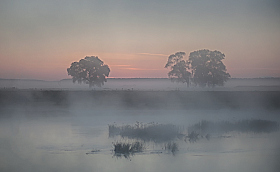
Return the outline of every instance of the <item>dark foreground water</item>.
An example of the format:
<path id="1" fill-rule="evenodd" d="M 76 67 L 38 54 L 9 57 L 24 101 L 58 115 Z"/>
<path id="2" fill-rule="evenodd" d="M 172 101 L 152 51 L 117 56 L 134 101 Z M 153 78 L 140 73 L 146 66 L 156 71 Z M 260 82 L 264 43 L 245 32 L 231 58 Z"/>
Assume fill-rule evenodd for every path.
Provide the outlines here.
<path id="1" fill-rule="evenodd" d="M 0 134 L 0 171 L 58 171 L 62 172 L 91 171 L 137 171 L 141 172 L 148 171 L 162 172 L 177 171 L 234 171 L 242 171 L 251 172 L 264 171 L 268 172 L 279 171 L 280 167 L 279 161 L 280 157 L 280 131 L 275 129 L 269 130 L 259 128 L 255 131 L 233 129 L 229 131 L 223 131 L 223 126 L 217 131 L 202 131 L 203 127 L 196 132 L 202 135 L 194 141 L 189 141 L 187 128 L 196 124 L 201 125 L 201 120 L 207 121 L 212 124 L 225 124 L 230 123 L 235 125 L 239 121 L 246 120 L 250 121 L 255 120 L 268 121 L 279 124 L 279 110 L 245 109 L 236 110 L 228 109 L 201 110 L 197 109 L 189 110 L 148 109 L 102 108 L 72 106 L 42 105 L 36 105 L 7 106 L 1 107 Z M 126 155 L 115 155 L 113 143 L 120 142 L 131 143 L 135 141 L 141 141 L 140 137 L 131 139 L 117 135 L 109 138 L 109 124 L 119 126 L 129 125 L 134 126 L 138 122 L 143 125 L 152 122 L 156 124 L 171 124 L 179 128 L 182 133 L 182 137 L 174 138 L 168 142 L 177 144 L 177 151 L 173 152 L 165 148 L 166 142 L 144 141 L 145 148 L 142 152 Z M 209 138 L 204 134 L 209 134 Z"/>

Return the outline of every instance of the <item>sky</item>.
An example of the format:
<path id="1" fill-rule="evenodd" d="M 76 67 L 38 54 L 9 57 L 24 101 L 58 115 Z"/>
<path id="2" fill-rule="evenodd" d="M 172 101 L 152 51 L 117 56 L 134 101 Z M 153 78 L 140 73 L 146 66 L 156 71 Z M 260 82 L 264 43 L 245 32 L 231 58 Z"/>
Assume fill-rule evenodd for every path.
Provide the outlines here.
<path id="1" fill-rule="evenodd" d="M 169 70 L 164 68 L 167 61 L 168 56 L 180 51 L 186 52 L 188 59 L 189 53 L 201 49 L 218 50 L 226 55 L 223 61 L 232 77 L 244 78 L 259 77 L 280 77 L 280 0 L 238 0 L 234 1 L 216 0 L 106 0 L 62 0 L 58 1 L 46 0 L 0 0 L 0 78 L 15 79 L 29 79 L 58 80 L 68 78 L 67 69 L 73 61 L 78 61 L 87 56 L 97 56 L 107 64 L 111 70 L 109 77 L 126 78 L 134 77 L 139 78 L 166 78 Z"/>

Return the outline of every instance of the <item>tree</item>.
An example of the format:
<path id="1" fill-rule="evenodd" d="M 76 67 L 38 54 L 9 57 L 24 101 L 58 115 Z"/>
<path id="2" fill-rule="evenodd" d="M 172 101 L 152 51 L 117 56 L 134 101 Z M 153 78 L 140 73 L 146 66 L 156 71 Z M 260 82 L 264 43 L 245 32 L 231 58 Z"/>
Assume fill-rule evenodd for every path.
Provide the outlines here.
<path id="1" fill-rule="evenodd" d="M 230 74 L 226 72 L 226 67 L 223 63 L 222 60 L 224 59 L 225 55 L 222 53 L 218 51 L 211 51 L 207 50 L 203 49 L 205 50 L 200 50 L 192 52 L 190 54 L 188 63 L 189 63 L 191 71 L 192 71 L 192 80 L 195 84 L 203 87 L 206 86 L 210 86 L 214 87 L 215 85 L 222 86 L 223 86 L 226 81 L 230 78 Z"/>
<path id="2" fill-rule="evenodd" d="M 178 52 L 169 56 L 167 63 L 165 66 L 165 68 L 171 67 L 171 71 L 167 74 L 173 83 L 175 81 L 178 82 L 187 83 L 188 87 L 191 82 L 202 87 L 209 86 L 213 87 L 216 85 L 223 86 L 226 81 L 230 78 L 230 74 L 226 72 L 226 67 L 222 61 L 226 55 L 218 51 L 210 51 L 205 49 L 191 52 L 188 60 L 183 59 L 186 54 L 185 52 Z"/>
<path id="3" fill-rule="evenodd" d="M 84 83 L 89 84 L 89 87 L 96 86 L 100 87 L 107 81 L 106 77 L 108 77 L 110 72 L 108 65 L 105 65 L 102 60 L 100 60 L 97 56 L 93 56 L 89 57 L 88 56 L 83 59 L 82 59 L 78 62 L 73 62 L 70 67 L 71 68 L 67 68 L 68 75 L 71 75 L 74 83 L 77 81 L 79 83 Z"/>
<path id="4" fill-rule="evenodd" d="M 177 52 L 177 53 L 170 55 L 168 58 L 167 65 L 166 63 L 165 68 L 171 68 L 171 70 L 168 74 L 168 75 L 172 82 L 178 82 L 187 83 L 187 85 L 188 87 L 190 83 L 190 79 L 191 73 L 187 70 L 189 70 L 189 66 L 187 61 L 183 59 L 186 54 L 185 52 Z"/>

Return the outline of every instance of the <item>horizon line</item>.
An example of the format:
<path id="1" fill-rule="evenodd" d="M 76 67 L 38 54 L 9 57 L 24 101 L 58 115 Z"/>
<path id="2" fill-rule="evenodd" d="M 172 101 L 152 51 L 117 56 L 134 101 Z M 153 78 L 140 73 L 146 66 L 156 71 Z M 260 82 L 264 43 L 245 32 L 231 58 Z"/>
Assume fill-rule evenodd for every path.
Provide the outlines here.
<path id="1" fill-rule="evenodd" d="M 51 80 L 35 79 L 26 79 L 22 78 L 24 79 L 15 78 L 11 79 L 12 78 L 0 78 L 0 80 L 17 80 L 34 81 L 38 81 L 53 82 L 57 82 L 65 80 L 72 80 L 72 78 L 66 78 L 58 80 Z M 164 77 L 109 77 L 106 79 L 168 79 L 170 78 Z M 269 77 L 239 77 L 229 78 L 232 79 L 280 79 L 280 77 L 271 77 L 267 76 Z"/>

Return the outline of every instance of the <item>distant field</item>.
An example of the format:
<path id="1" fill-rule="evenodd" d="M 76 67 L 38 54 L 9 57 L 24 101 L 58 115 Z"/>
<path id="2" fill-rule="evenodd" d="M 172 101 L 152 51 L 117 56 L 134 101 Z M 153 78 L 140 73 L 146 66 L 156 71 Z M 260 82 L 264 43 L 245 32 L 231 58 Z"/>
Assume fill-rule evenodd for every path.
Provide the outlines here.
<path id="1" fill-rule="evenodd" d="M 221 109 L 225 108 L 234 109 L 248 109 L 252 108 L 257 109 L 261 108 L 266 109 L 280 109 L 280 91 L 75 91 L 43 90 L 0 90 L 0 106 L 29 105 L 40 105 L 71 106 L 75 105 L 76 106 L 98 108 L 122 108 L 131 109 L 135 108 L 150 109 Z"/>
<path id="2" fill-rule="evenodd" d="M 280 78 L 266 78 L 244 79 L 231 79 L 225 83 L 224 87 L 207 88 L 194 87 L 196 86 L 192 85 L 188 88 L 186 84 L 178 83 L 172 83 L 169 79 L 165 78 L 157 78 L 159 79 L 151 78 L 139 78 L 123 79 L 119 78 L 115 79 L 109 78 L 102 88 L 89 88 L 88 84 L 84 84 L 72 83 L 72 79 L 68 79 L 59 81 L 52 81 L 30 80 L 18 80 L 0 79 L 0 89 L 31 89 L 54 90 L 116 90 L 133 90 L 156 91 L 172 91 L 176 90 L 185 91 L 280 91 Z"/>

